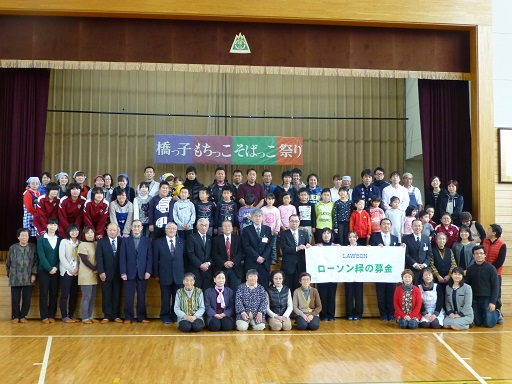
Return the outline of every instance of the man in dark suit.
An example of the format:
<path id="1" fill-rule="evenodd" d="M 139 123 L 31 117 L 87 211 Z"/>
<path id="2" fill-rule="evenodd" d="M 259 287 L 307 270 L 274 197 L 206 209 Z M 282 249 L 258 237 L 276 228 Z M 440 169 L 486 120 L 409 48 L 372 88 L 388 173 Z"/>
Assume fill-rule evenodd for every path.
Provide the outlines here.
<path id="1" fill-rule="evenodd" d="M 260 209 L 256 209 L 251 212 L 251 219 L 254 225 L 244 228 L 242 235 L 242 245 L 246 255 L 244 267 L 245 271 L 252 269 L 258 270 L 258 283 L 266 289 L 268 286 L 271 258 L 270 254 L 272 249 L 272 232 L 270 227 L 262 224 L 263 218 L 263 214 Z"/>
<path id="2" fill-rule="evenodd" d="M 417 219 L 412 222 L 413 233 L 403 237 L 403 242 L 406 246 L 405 263 L 405 268 L 411 269 L 414 273 L 413 285 L 418 285 L 421 281 L 421 277 L 423 269 L 429 266 L 432 258 L 432 251 L 429 237 L 425 235 L 422 235 L 423 223 Z"/>
<path id="3" fill-rule="evenodd" d="M 150 323 L 147 319 L 146 305 L 145 301 L 147 281 L 150 277 L 152 272 L 152 248 L 150 239 L 141 235 L 143 226 L 141 220 L 133 220 L 131 228 L 131 236 L 127 238 L 122 242 L 120 254 L 120 271 L 122 280 L 124 280 L 125 296 L 125 301 L 124 310 L 125 318 L 124 323 L 128 324 L 134 321 L 134 297 L 136 291 L 137 293 L 137 321 L 143 323 Z"/>
<path id="4" fill-rule="evenodd" d="M 291 215 L 289 219 L 290 225 L 289 229 L 281 232 L 280 237 L 280 245 L 282 256 L 282 262 L 281 269 L 284 274 L 284 284 L 290 288 L 292 293 L 300 286 L 299 279 L 299 273 L 306 272 L 305 253 L 305 249 L 311 247 L 308 240 L 309 238 L 308 234 L 303 230 L 299 229 L 300 219 L 298 215 Z"/>
<path id="5" fill-rule="evenodd" d="M 209 226 L 209 222 L 207 218 L 202 218 L 197 221 L 197 228 L 198 232 L 194 233 L 187 238 L 186 243 L 186 249 L 188 260 L 188 272 L 195 274 L 195 286 L 202 289 L 203 291 L 212 286 L 213 285 L 212 264 L 212 238 L 207 233 Z"/>
<path id="6" fill-rule="evenodd" d="M 223 270 L 226 277 L 226 285 L 235 293 L 241 283 L 243 275 L 243 268 L 244 254 L 242 246 L 242 242 L 240 236 L 233 234 L 233 227 L 231 221 L 224 221 L 222 224 L 222 234 L 214 237 L 212 254 L 215 270 Z"/>
<path id="7" fill-rule="evenodd" d="M 122 282 L 119 267 L 119 256 L 122 239 L 119 235 L 119 227 L 114 223 L 110 223 L 107 227 L 107 236 L 98 241 L 96 251 L 96 256 L 97 270 L 101 281 L 102 293 L 102 309 L 104 317 L 101 323 L 106 323 L 113 321 L 120 323 L 123 321 L 119 318 L 120 306 L 121 286 Z"/>
<path id="8" fill-rule="evenodd" d="M 165 228 L 166 236 L 158 239 L 154 241 L 153 254 L 153 276 L 159 281 L 161 293 L 161 306 L 160 317 L 164 324 L 168 324 L 176 321 L 176 316 L 173 310 L 176 291 L 183 287 L 184 270 L 185 241 L 177 236 L 177 225 L 173 222 L 167 224 Z"/>
<path id="9" fill-rule="evenodd" d="M 376 291 L 379 311 L 383 321 L 394 321 L 394 292 L 396 287 L 396 283 L 382 283 L 376 282 Z M 383 218 L 380 223 L 381 232 L 373 232 L 370 237 L 369 245 L 382 247 L 387 246 L 402 246 L 397 236 L 391 234 L 390 231 L 392 224 L 390 220 L 386 218 Z"/>

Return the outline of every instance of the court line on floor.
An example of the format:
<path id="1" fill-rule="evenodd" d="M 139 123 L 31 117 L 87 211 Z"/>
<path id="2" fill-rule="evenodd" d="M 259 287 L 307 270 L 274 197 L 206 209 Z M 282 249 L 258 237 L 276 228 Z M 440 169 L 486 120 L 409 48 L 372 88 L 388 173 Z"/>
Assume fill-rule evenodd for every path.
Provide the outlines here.
<path id="1" fill-rule="evenodd" d="M 206 330 L 204 332 L 196 333 L 174 333 L 158 334 L 154 333 L 148 334 L 94 334 L 80 335 L 64 334 L 42 335 L 0 335 L 0 339 L 5 338 L 45 338 L 49 337 L 58 338 L 90 338 L 109 337 L 113 338 L 122 337 L 224 337 L 235 337 L 248 336 L 253 337 L 270 336 L 274 337 L 289 336 L 353 336 L 382 335 L 386 336 L 393 335 L 403 335 L 412 336 L 416 335 L 420 336 L 438 334 L 458 336 L 465 336 L 487 334 L 501 334 L 512 333 L 512 331 L 505 331 L 491 332 L 487 331 L 459 332 L 450 331 L 433 333 L 428 331 L 422 332 L 415 332 L 409 331 L 399 332 L 328 332 L 300 331 L 288 333 L 286 332 L 276 332 L 266 331 L 262 333 L 259 331 L 243 331 L 245 332 L 232 331 L 228 333 L 222 332 L 210 332 Z M 178 331 L 173 329 L 170 332 Z"/>
<path id="2" fill-rule="evenodd" d="M 53 336 L 49 336 L 48 339 L 46 347 L 43 361 L 39 378 L 38 384 L 44 384 L 45 380 L 46 372 L 47 370 L 50 353 L 52 342 Z"/>
<path id="3" fill-rule="evenodd" d="M 441 336 L 437 333 L 433 333 L 434 337 L 436 337 L 440 343 L 444 345 L 453 356 L 482 384 L 487 384 L 487 383 L 483 378 L 483 377 L 478 374 L 461 356 L 457 354 L 449 344 L 445 342 Z"/>

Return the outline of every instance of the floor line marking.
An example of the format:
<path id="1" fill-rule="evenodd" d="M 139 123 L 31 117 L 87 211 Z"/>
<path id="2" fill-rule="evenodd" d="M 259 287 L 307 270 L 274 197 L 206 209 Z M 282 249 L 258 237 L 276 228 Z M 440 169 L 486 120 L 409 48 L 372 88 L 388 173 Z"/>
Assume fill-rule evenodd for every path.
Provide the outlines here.
<path id="1" fill-rule="evenodd" d="M 52 341 L 53 336 L 49 336 L 48 339 L 45 352 L 43 361 L 39 378 L 38 384 L 44 384 L 45 380 L 46 372 L 47 370 L 50 353 Z"/>
<path id="2" fill-rule="evenodd" d="M 442 343 L 454 357 L 474 376 L 479 382 L 483 384 L 487 384 L 487 383 L 467 362 L 458 355 L 448 343 L 446 343 L 440 335 L 436 333 L 432 334 Z"/>

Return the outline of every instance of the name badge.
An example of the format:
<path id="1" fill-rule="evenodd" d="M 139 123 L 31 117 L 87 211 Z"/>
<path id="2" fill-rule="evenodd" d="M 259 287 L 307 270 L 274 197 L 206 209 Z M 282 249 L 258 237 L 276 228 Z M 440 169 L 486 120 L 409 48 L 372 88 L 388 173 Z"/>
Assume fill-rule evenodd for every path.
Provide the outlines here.
<path id="1" fill-rule="evenodd" d="M 425 251 L 429 250 L 428 249 L 428 247 L 425 243 L 423 249 Z"/>
<path id="2" fill-rule="evenodd" d="M 269 241 L 269 239 L 265 236 L 260 240 L 264 243 L 268 243 Z"/>

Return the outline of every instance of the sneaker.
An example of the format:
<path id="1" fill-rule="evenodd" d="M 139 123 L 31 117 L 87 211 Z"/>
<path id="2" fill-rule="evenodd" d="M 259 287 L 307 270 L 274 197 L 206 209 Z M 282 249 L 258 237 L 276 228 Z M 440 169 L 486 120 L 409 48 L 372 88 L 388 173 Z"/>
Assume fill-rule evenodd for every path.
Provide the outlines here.
<path id="1" fill-rule="evenodd" d="M 347 318 L 347 319 L 351 321 L 354 320 L 354 317 L 350 316 Z"/>
<path id="2" fill-rule="evenodd" d="M 362 318 L 359 316 L 355 316 L 354 315 L 353 320 L 359 320 Z"/>
<path id="3" fill-rule="evenodd" d="M 504 318 L 502 313 L 501 310 L 498 309 L 499 317 L 497 321 L 497 324 L 504 324 Z"/>

